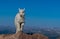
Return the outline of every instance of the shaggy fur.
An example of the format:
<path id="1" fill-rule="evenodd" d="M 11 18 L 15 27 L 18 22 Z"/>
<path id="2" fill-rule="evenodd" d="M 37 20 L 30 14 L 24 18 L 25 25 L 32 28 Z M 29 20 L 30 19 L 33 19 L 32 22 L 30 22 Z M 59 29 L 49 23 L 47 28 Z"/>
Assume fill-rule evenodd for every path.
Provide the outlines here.
<path id="1" fill-rule="evenodd" d="M 16 14 L 15 19 L 15 23 L 16 29 L 16 33 L 20 31 L 22 31 L 24 24 L 24 13 L 25 9 L 20 9 L 19 7 L 19 13 Z"/>

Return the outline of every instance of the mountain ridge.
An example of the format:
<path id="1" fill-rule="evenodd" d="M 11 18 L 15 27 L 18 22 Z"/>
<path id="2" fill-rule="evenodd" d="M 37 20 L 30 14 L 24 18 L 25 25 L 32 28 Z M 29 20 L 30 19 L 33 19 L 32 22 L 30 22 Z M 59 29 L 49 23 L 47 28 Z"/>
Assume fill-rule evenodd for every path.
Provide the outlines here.
<path id="1" fill-rule="evenodd" d="M 2 34 L 0 35 L 0 39 L 48 39 L 48 37 L 43 35 L 44 34 L 40 34 L 36 33 L 32 35 L 21 32 L 19 32 L 15 34 Z"/>

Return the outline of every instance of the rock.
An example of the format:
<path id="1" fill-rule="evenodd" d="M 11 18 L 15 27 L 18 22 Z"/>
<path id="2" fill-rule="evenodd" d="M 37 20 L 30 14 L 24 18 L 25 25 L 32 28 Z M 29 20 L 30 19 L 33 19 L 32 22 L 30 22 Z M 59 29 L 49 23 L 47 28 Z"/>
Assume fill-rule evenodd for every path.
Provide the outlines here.
<path id="1" fill-rule="evenodd" d="M 41 34 L 36 33 L 38 34 L 29 35 L 25 33 L 21 32 L 19 32 L 15 34 L 6 34 L 0 35 L 0 39 L 48 39 L 48 37 Z"/>

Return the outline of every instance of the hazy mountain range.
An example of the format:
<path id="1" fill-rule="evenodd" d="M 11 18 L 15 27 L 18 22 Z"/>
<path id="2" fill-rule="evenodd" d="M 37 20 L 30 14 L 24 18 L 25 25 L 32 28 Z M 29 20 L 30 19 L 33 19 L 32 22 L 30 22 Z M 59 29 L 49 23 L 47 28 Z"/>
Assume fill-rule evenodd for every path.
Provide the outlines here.
<path id="1" fill-rule="evenodd" d="M 55 39 L 60 36 L 60 29 L 58 28 L 35 28 L 29 27 L 31 28 L 25 28 L 24 27 L 23 32 L 26 33 L 30 34 L 37 33 L 43 34 L 47 36 L 51 39 Z M 15 31 L 16 31 L 14 27 L 8 26 L 0 26 L 0 34 L 5 34 L 9 33 L 7 34 L 15 33 Z"/>

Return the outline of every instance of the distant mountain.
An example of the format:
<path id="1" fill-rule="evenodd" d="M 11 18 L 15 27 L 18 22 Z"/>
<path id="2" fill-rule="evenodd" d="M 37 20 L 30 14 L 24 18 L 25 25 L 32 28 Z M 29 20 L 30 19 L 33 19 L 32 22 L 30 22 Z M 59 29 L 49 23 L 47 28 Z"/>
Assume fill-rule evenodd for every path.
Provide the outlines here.
<path id="1" fill-rule="evenodd" d="M 52 29 L 48 30 L 42 29 L 41 30 L 40 29 L 41 33 L 47 36 L 51 39 L 55 39 L 60 35 L 54 30 L 50 30 Z"/>
<path id="2" fill-rule="evenodd" d="M 55 39 L 60 36 L 60 30 L 58 28 L 54 29 L 45 28 L 35 29 L 31 29 L 33 28 L 29 29 L 25 29 L 24 32 L 29 34 L 38 33 L 43 34 L 49 37 L 49 39 Z"/>
<path id="3" fill-rule="evenodd" d="M 34 35 L 32 34 L 37 33 L 42 34 L 49 37 L 49 39 L 55 39 L 59 37 L 60 37 L 60 29 L 58 28 L 53 29 L 47 28 L 35 28 L 37 27 L 34 28 L 31 27 L 23 29 L 23 32 L 29 34 L 30 35 Z M 15 28 L 10 26 L 0 26 L 0 34 L 10 34 L 13 33 L 11 34 L 15 33 Z"/>
<path id="4" fill-rule="evenodd" d="M 11 26 L 4 26 L 0 25 L 0 34 L 5 34 L 9 33 L 7 34 L 11 33 L 15 33 L 15 28 Z"/>

